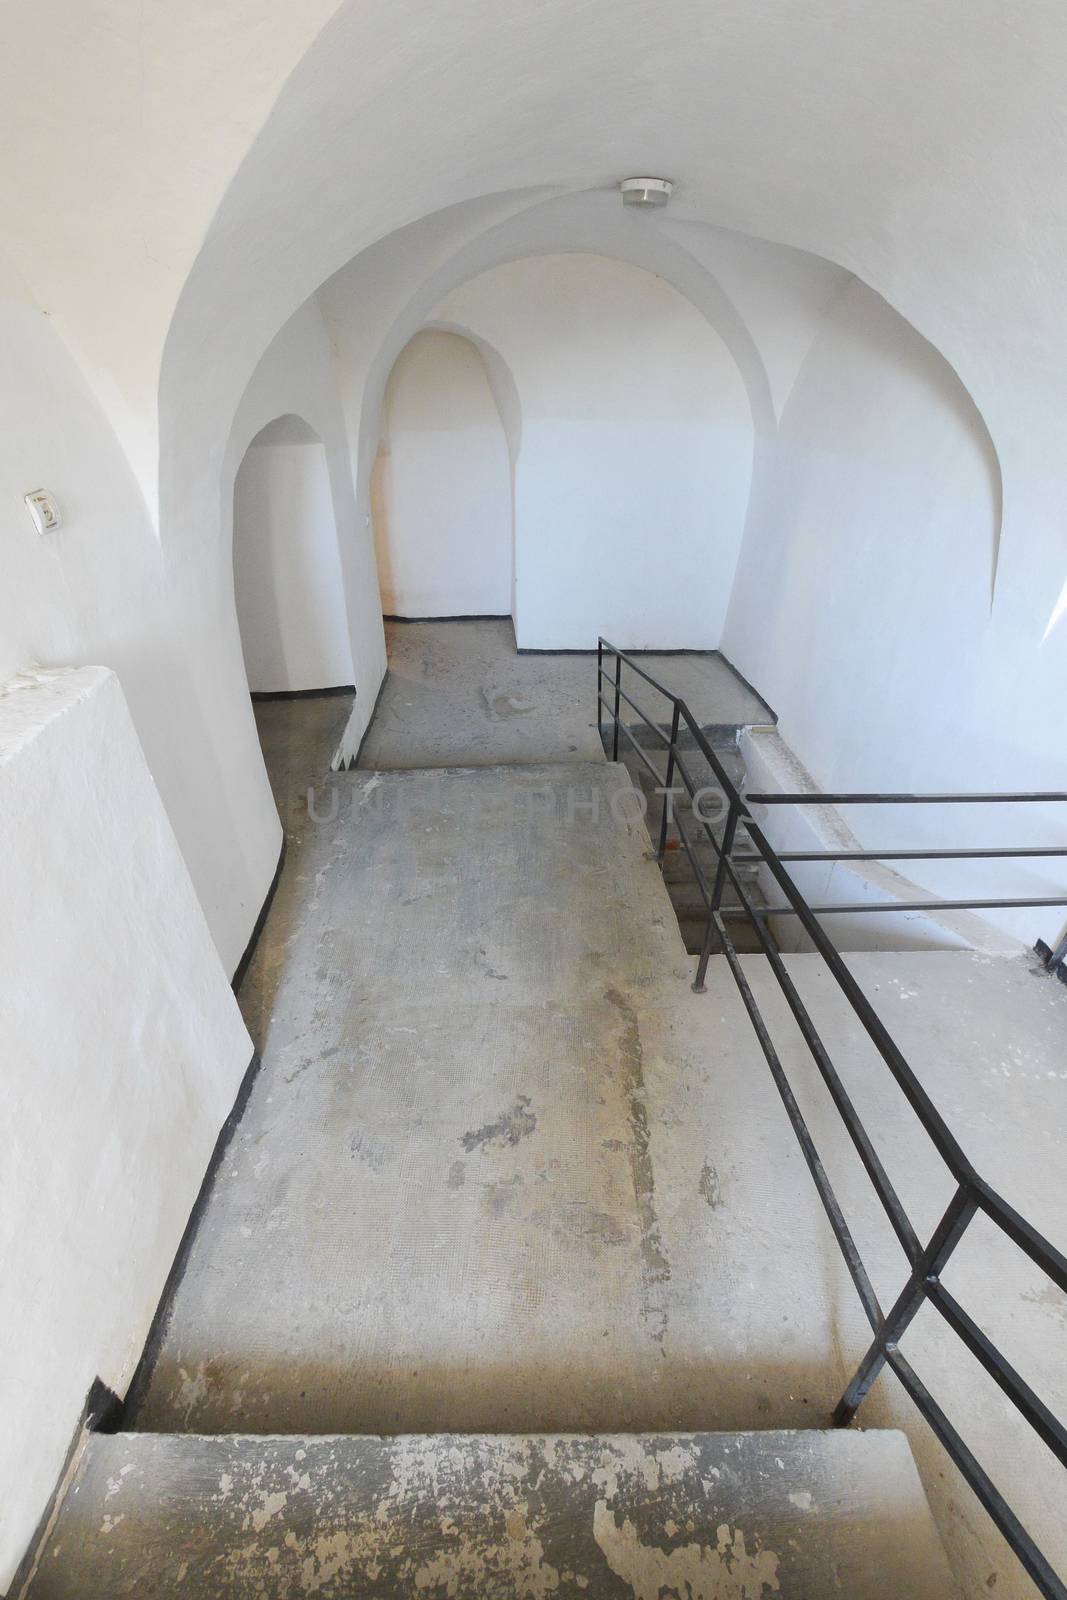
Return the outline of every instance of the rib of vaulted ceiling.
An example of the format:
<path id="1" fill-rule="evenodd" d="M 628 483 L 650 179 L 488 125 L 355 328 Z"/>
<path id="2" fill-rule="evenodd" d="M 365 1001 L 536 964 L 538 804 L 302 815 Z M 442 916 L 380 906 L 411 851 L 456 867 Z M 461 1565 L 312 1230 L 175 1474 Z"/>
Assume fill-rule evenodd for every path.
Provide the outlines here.
<path id="1" fill-rule="evenodd" d="M 1052 447 L 1067 340 L 1061 260 L 1067 237 L 1067 199 L 1051 168 L 1047 113 L 1058 104 L 1067 24 L 1030 5 L 1034 27 L 1023 30 L 992 5 L 882 6 L 830 3 L 814 14 L 780 0 L 765 5 L 670 3 L 575 7 L 555 0 L 504 15 L 488 0 L 458 0 L 446 8 L 363 0 L 339 7 L 291 74 L 220 205 L 180 297 L 167 339 L 160 384 L 160 513 L 165 547 L 178 562 L 196 524 L 188 499 L 188 463 L 216 461 L 241 390 L 273 334 L 309 294 L 369 245 L 434 214 L 457 236 L 455 207 L 474 207 L 481 228 L 534 207 L 548 195 L 610 190 L 630 170 L 668 173 L 678 184 L 668 219 L 641 218 L 663 236 L 710 224 L 813 253 L 845 268 L 875 289 L 941 351 L 972 394 L 995 440 L 1004 476 L 1002 567 L 1037 551 L 1049 554 L 1049 604 L 1019 597 L 1028 614 L 1011 616 L 1015 585 L 1003 581 L 998 598 L 1005 619 L 1040 637 L 1062 584 L 1062 501 Z M 1041 54 L 1034 42 L 1051 34 L 1054 48 Z"/>
<path id="2" fill-rule="evenodd" d="M 757 459 L 776 426 L 775 406 L 764 360 L 746 322 L 715 276 L 666 230 L 648 227 L 649 218 L 623 210 L 614 191 L 546 199 L 538 196 L 509 217 L 486 228 L 429 273 L 387 326 L 367 372 L 360 413 L 358 471 L 368 473 L 376 446 L 381 405 L 390 372 L 402 349 L 452 289 L 488 269 L 525 256 L 573 250 L 613 257 L 652 272 L 667 280 L 700 311 L 726 344 L 742 376 L 751 410 Z M 374 271 L 373 250 L 349 264 L 324 288 L 322 296 L 327 311 L 333 297 L 356 293 L 366 273 Z"/>

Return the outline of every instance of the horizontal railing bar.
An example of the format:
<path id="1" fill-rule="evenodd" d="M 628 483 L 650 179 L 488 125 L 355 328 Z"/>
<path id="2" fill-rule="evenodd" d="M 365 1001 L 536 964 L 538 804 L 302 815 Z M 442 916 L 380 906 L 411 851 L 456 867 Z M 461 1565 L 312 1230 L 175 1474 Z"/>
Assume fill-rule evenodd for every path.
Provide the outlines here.
<path id="1" fill-rule="evenodd" d="M 648 726 L 662 738 L 692 801 L 698 790 L 674 741 L 650 720 L 647 713 L 601 667 L 600 674 L 641 717 Z M 667 788 L 665 774 L 661 774 L 642 749 L 626 724 L 616 716 L 612 702 L 598 691 L 598 701 L 610 714 L 646 768 L 655 779 L 666 803 Z M 677 813 L 672 806 L 672 819 L 686 850 L 706 906 L 710 904 L 710 889 Z M 711 823 L 697 812 L 697 817 L 715 844 Z M 672 788 L 670 792 L 672 800 L 676 791 Z M 679 708 L 684 709 L 683 703 L 678 701 Z"/>
<path id="2" fill-rule="evenodd" d="M 606 639 L 601 638 L 599 642 L 603 651 L 620 659 L 665 698 L 673 704 L 683 705 L 681 699 L 671 691 L 667 689 L 634 661 L 625 653 L 611 645 Z M 610 681 L 614 682 L 613 677 Z"/>
<path id="3" fill-rule="evenodd" d="M 668 753 L 673 752 L 674 762 L 692 799 L 699 790 L 688 772 L 680 752 L 667 733 L 650 720 L 647 714 L 620 686 L 618 692 L 643 719 L 647 726 L 662 739 Z M 617 723 L 650 772 L 658 781 L 659 789 L 666 793 L 665 774 L 660 774 L 642 750 L 627 725 L 620 718 Z M 598 692 L 598 699 L 601 705 L 611 713 L 611 720 L 616 721 L 612 703 Z M 602 674 L 614 689 L 614 680 L 607 674 Z M 671 790 L 672 795 L 678 791 Z"/>
<path id="4" fill-rule="evenodd" d="M 791 904 L 812 941 L 856 1015 L 957 1181 L 974 1179 L 974 1169 L 851 972 L 802 897 L 753 818 L 743 808 L 741 817 L 752 843 Z M 679 697 L 667 695 L 677 707 L 728 797 L 743 805 L 734 784 L 695 723 L 685 703 Z M 623 660 L 629 659 L 602 637 L 599 645 Z M 646 673 L 635 665 L 634 669 L 655 687 L 661 687 Z"/>
<path id="5" fill-rule="evenodd" d="M 813 915 L 854 914 L 889 912 L 913 912 L 986 908 L 1008 909 L 1067 906 L 1067 896 L 989 899 L 983 898 L 847 903 L 805 906 L 805 910 Z M 765 905 L 758 908 L 763 916 L 803 915 L 797 907 Z"/>
<path id="6" fill-rule="evenodd" d="M 904 1356 L 895 1348 L 887 1353 L 887 1361 L 937 1437 L 1017 1556 L 1046 1600 L 1067 1600 L 1067 1588 L 957 1431 Z"/>
<path id="7" fill-rule="evenodd" d="M 739 958 L 720 915 L 715 910 L 711 914 L 733 977 L 798 1140 L 849 1272 L 873 1331 L 877 1334 L 885 1321 L 874 1289 L 787 1077 L 760 1010 L 741 967 Z"/>
<path id="8" fill-rule="evenodd" d="M 906 849 L 827 851 L 823 850 L 778 852 L 778 859 L 784 863 L 795 862 L 848 862 L 852 861 L 988 859 L 1067 856 L 1067 844 L 1062 846 L 1000 847 L 965 849 Z M 762 858 L 756 855 L 737 855 L 734 860 L 759 862 Z"/>
<path id="9" fill-rule="evenodd" d="M 806 905 L 791 877 L 780 864 L 761 830 L 751 818 L 745 823 L 751 840 L 764 857 L 765 865 L 783 892 L 857 1017 L 896 1080 L 923 1126 L 958 1181 L 975 1178 L 973 1167 L 855 978 L 812 911 Z"/>
<path id="10" fill-rule="evenodd" d="M 745 915 L 756 928 L 761 944 L 857 1149 L 906 1251 L 914 1232 L 766 929 L 766 917 L 797 914 L 852 1008 L 965 1194 L 976 1204 L 1061 1287 L 1067 1290 L 1067 1260 L 975 1173 L 962 1150 L 816 918 L 820 915 L 887 910 L 924 911 L 1066 905 L 1067 899 L 1047 897 L 849 904 L 809 908 L 785 869 L 784 861 L 926 859 L 986 859 L 1067 855 L 1067 848 L 1047 847 L 930 851 L 791 852 L 778 857 L 746 810 L 745 804 L 684 702 L 603 639 L 599 646 L 623 661 L 676 708 L 731 804 L 736 804 L 756 852 L 735 859 L 766 864 L 788 899 L 785 906 L 753 906 L 729 857 L 716 841 L 711 822 L 695 811 L 742 901 L 740 911 L 712 909 L 710 918 L 796 1134 L 864 1310 L 877 1337 L 886 1323 L 875 1293 L 726 928 L 724 916 Z M 1047 1600 L 1067 1600 L 1067 1589 L 899 1350 L 891 1341 L 884 1356 Z M 1059 1460 L 1067 1453 L 1067 1431 L 933 1275 L 922 1287 L 938 1310 Z M 1060 802 L 1067 794 L 1030 794 L 747 796 L 754 803 L 909 803 Z M 680 818 L 674 818 L 706 904 L 710 903 L 705 879 Z M 607 700 L 597 694 L 655 779 L 661 777 Z M 672 738 L 663 740 L 679 768 L 691 800 L 696 792 Z M 664 734 L 637 703 L 620 688 L 619 694 L 662 739 Z M 899 1209 L 895 1217 L 889 1196 Z"/>
<path id="11" fill-rule="evenodd" d="M 648 728 L 661 739 L 668 749 L 671 743 L 670 735 L 651 719 L 648 713 L 619 685 L 615 685 L 614 679 L 600 668 L 600 676 L 606 680 L 614 691 L 636 711 Z M 599 695 L 602 704 L 608 705 L 608 709 L 612 711 L 612 720 L 614 720 L 614 709 Z"/>
<path id="12" fill-rule="evenodd" d="M 620 719 L 616 725 L 629 741 L 638 756 L 655 779 L 663 786 L 663 776 L 657 769 L 641 748 L 625 723 Z M 600 696 L 601 702 L 611 711 L 611 705 Z"/>
<path id="13" fill-rule="evenodd" d="M 923 1306 L 927 1284 L 938 1276 L 962 1238 L 976 1212 L 976 1200 L 961 1183 L 956 1189 L 942 1217 L 887 1316 L 884 1324 L 853 1375 L 831 1417 L 835 1427 L 845 1427 L 851 1421 L 883 1369 L 889 1351 L 897 1347 L 902 1336 Z"/>
<path id="14" fill-rule="evenodd" d="M 822 1040 L 762 919 L 756 915 L 749 896 L 730 858 L 725 857 L 727 872 L 742 906 L 749 914 L 764 953 L 868 1175 L 907 1257 L 914 1264 L 922 1253 L 922 1245 Z"/>
<path id="15" fill-rule="evenodd" d="M 1007 1236 L 1045 1272 L 1060 1289 L 1067 1293 L 1067 1257 L 1023 1217 L 983 1179 L 976 1176 L 972 1185 L 979 1207 Z"/>
<path id="16" fill-rule="evenodd" d="M 719 757 L 713 749 L 684 701 L 679 701 L 680 714 L 693 738 L 716 778 L 720 786 L 728 796 L 735 797 L 741 809 L 742 816 L 747 816 L 744 802 Z"/>
<path id="17" fill-rule="evenodd" d="M 669 691 L 628 656 L 602 637 L 598 641 L 598 647 L 622 661 L 677 707 L 697 745 L 727 795 L 741 798 L 728 774 L 684 700 Z"/>
<path id="18" fill-rule="evenodd" d="M 1011 1402 L 1062 1464 L 1067 1466 L 1067 1430 L 941 1282 L 927 1285 L 926 1296 L 948 1324 L 999 1386 Z"/>
<path id="19" fill-rule="evenodd" d="M 848 805 L 885 804 L 972 804 L 1003 803 L 1067 803 L 1067 792 L 1048 792 L 875 793 L 813 793 L 809 792 L 793 793 L 747 793 L 744 798 L 750 804 L 768 805 L 783 804 L 807 805 L 818 804 Z"/>
<path id="20" fill-rule="evenodd" d="M 983 1179 L 972 1172 L 962 1176 L 962 1180 L 973 1194 L 978 1205 L 991 1220 L 1050 1277 L 1058 1287 L 1067 1293 L 1067 1257 L 1037 1230 Z M 727 859 L 727 868 L 737 894 L 742 903 L 740 907 L 723 907 L 720 914 L 734 920 L 748 915 L 764 943 L 760 925 L 770 908 L 753 906 L 738 875 L 732 869 L 732 863 Z M 927 1128 L 936 1145 L 941 1149 L 933 1132 Z M 940 1115 L 934 1109 L 934 1116 L 941 1122 Z"/>

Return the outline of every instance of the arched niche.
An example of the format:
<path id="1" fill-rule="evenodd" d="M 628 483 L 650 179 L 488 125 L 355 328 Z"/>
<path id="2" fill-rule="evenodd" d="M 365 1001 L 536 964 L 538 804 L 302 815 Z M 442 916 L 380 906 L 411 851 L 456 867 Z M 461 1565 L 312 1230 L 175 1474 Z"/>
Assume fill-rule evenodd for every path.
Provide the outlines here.
<path id="1" fill-rule="evenodd" d="M 247 449 L 235 478 L 233 555 L 235 600 L 248 685 L 253 693 L 299 692 L 348 685 L 352 680 L 352 666 L 334 505 L 325 447 L 319 435 L 302 418 L 291 414 L 276 418 L 259 431 Z"/>
<path id="2" fill-rule="evenodd" d="M 383 401 L 379 442 L 372 474 L 371 508 L 383 609 L 387 616 L 434 617 L 511 614 L 513 565 L 511 464 L 509 440 L 482 354 L 474 342 L 449 329 L 427 328 L 417 333 L 402 350 L 390 373 Z"/>

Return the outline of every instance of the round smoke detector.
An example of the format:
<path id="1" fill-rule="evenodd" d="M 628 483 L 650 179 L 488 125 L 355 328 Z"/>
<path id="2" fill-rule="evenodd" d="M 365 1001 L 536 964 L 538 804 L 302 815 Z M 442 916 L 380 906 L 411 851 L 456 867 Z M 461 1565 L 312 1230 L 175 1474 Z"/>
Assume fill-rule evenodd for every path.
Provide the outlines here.
<path id="1" fill-rule="evenodd" d="M 651 208 L 665 206 L 670 198 L 674 187 L 673 182 L 667 179 L 650 177 L 633 177 L 622 181 L 619 185 L 624 204 Z"/>

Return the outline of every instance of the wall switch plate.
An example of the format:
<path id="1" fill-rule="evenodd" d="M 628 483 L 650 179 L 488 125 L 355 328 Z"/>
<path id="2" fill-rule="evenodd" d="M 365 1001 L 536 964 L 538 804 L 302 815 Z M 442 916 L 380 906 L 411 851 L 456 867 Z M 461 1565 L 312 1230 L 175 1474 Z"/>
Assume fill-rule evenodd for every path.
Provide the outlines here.
<path id="1" fill-rule="evenodd" d="M 47 490 L 39 489 L 25 495 L 24 500 L 32 518 L 38 534 L 43 535 L 60 528 L 62 520 L 58 506 L 54 498 Z"/>

